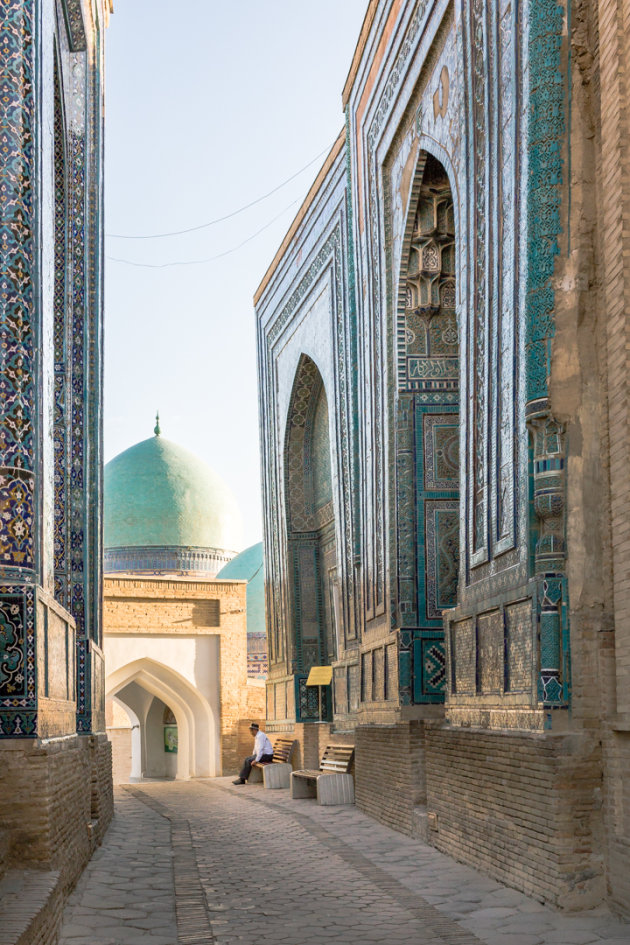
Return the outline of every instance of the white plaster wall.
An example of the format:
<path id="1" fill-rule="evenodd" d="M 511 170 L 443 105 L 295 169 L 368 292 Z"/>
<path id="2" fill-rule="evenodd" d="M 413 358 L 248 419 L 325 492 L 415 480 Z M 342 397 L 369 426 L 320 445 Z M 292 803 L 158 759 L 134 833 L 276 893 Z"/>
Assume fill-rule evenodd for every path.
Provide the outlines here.
<path id="1" fill-rule="evenodd" d="M 220 688 L 219 639 L 218 635 L 190 636 L 176 636 L 135 634 L 106 635 L 104 645 L 106 671 L 108 676 L 127 665 L 141 659 L 149 659 L 162 664 L 182 676 L 205 697 L 217 721 L 220 716 Z"/>
<path id="2" fill-rule="evenodd" d="M 148 690 L 149 698 L 162 698 L 176 716 L 179 732 L 179 752 L 171 757 L 177 764 L 177 778 L 186 778 L 193 776 L 214 776 L 220 769 L 220 639 L 218 635 L 172 635 L 128 633 L 105 636 L 104 648 L 107 677 L 106 683 L 109 693 L 119 694 L 122 701 L 136 678 L 141 690 Z M 143 770 L 148 759 L 147 750 L 148 727 L 144 715 L 140 721 L 143 732 Z M 125 681 L 127 667 L 130 674 L 128 684 L 120 690 L 120 683 Z"/>

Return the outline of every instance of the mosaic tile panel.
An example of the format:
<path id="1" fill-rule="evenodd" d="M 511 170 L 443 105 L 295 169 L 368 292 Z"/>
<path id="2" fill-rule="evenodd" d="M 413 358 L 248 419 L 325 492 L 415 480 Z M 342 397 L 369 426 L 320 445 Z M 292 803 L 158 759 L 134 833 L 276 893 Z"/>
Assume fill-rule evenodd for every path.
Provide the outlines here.
<path id="1" fill-rule="evenodd" d="M 317 544 L 312 541 L 301 543 L 293 542 L 293 573 L 295 638 L 298 667 L 301 671 L 306 671 L 315 665 L 322 665 L 324 661 L 322 650 L 323 639 L 320 630 L 322 611 L 322 599 Z"/>
<path id="2" fill-rule="evenodd" d="M 413 649 L 414 663 L 414 702 L 441 702 L 444 698 L 446 687 L 446 656 L 443 635 L 426 632 L 414 639 Z"/>
<path id="3" fill-rule="evenodd" d="M 14 737 L 32 737 L 36 730 L 36 657 L 35 634 L 35 603 L 34 590 L 30 588 L 7 586 L 0 586 L 0 735 Z"/>
<path id="4" fill-rule="evenodd" d="M 324 664 L 333 658 L 336 644 L 335 621 L 337 617 L 334 596 L 336 584 L 337 550 L 333 505 L 328 408 L 323 382 L 316 366 L 310 358 L 302 356 L 297 370 L 290 404 L 285 449 L 285 473 L 289 542 L 292 549 L 293 569 L 291 584 L 298 669 L 305 671 L 312 666 Z"/>
<path id="5" fill-rule="evenodd" d="M 34 291 L 32 277 L 34 262 L 34 210 L 33 203 L 35 160 L 33 131 L 35 122 L 33 25 L 34 7 L 32 0 L 7 0 L 0 9 L 0 60 L 1 70 L 0 121 L 3 155 L 0 165 L 0 213 L 2 217 L 2 231 L 0 235 L 0 544 L 4 566 L 31 569 L 35 566 L 33 540 L 33 493 L 34 433 L 35 396 L 34 365 L 35 338 L 31 317 L 34 307 Z"/>
<path id="6" fill-rule="evenodd" d="M 506 631 L 507 691 L 529 693 L 532 689 L 533 677 L 532 679 L 533 657 L 532 649 L 533 641 L 532 616 L 532 602 L 528 600 L 505 607 L 505 613 Z"/>
<path id="7" fill-rule="evenodd" d="M 562 40 L 564 25 L 564 8 L 555 0 L 529 0 L 529 62 L 530 66 L 528 143 L 527 147 L 529 167 L 527 208 L 528 258 L 526 350 L 527 372 L 527 401 L 546 398 L 550 342 L 554 332 L 554 292 L 552 284 L 556 256 L 559 252 L 561 190 L 563 179 L 563 142 L 565 130 L 565 87 L 561 79 Z"/>
<path id="8" fill-rule="evenodd" d="M 82 51 L 86 49 L 87 43 L 84 23 L 81 4 L 81 0 L 62 0 L 66 25 L 68 33 L 69 46 L 72 51 Z"/>
<path id="9" fill-rule="evenodd" d="M 495 375 L 496 407 L 494 438 L 496 442 L 496 461 L 493 465 L 493 534 L 495 555 L 514 547 L 516 539 L 515 529 L 516 497 L 515 469 L 518 442 L 513 433 L 517 427 L 517 383 L 519 368 L 516 356 L 519 346 L 519 332 L 517 281 L 519 244 L 517 224 L 519 207 L 519 192 L 517 183 L 521 170 L 519 149 L 521 92 L 519 81 L 514 81 L 519 65 L 518 35 L 521 35 L 518 10 L 511 1 L 498 4 L 498 18 L 494 22 L 494 40 L 497 50 L 496 80 L 497 138 L 496 149 L 497 161 L 495 214 L 497 230 L 501 235 L 501 250 L 499 255 L 500 275 L 494 292 L 496 309 Z M 502 94 L 503 90 L 511 90 L 511 94 Z"/>
<path id="10" fill-rule="evenodd" d="M 383 317 L 384 307 L 383 275 L 380 264 L 381 254 L 381 208 L 382 195 L 379 161 L 377 153 L 382 131 L 394 106 L 397 90 L 406 73 L 408 64 L 416 49 L 430 5 L 429 0 L 419 0 L 411 15 L 394 64 L 385 83 L 367 133 L 367 163 L 364 177 L 369 183 L 368 199 L 369 209 L 365 251 L 372 263 L 369 267 L 368 310 L 363 340 L 363 358 L 366 368 L 363 383 L 365 409 L 367 413 L 363 448 L 364 464 L 363 505 L 373 510 L 368 520 L 364 542 L 365 565 L 367 574 L 366 587 L 366 608 L 370 617 L 383 612 L 385 607 L 386 568 L 385 539 L 387 533 L 384 502 L 386 482 L 389 477 L 385 464 L 384 446 L 386 441 L 383 421 L 388 393 L 386 383 L 388 371 L 383 359 L 387 346 L 384 341 L 388 321 Z"/>
<path id="11" fill-rule="evenodd" d="M 322 385 L 315 407 L 311 433 L 307 440 L 307 458 L 310 462 L 312 491 L 312 503 L 316 513 L 326 509 L 326 522 L 332 518 L 332 481 L 330 447 L 328 405 L 325 390 Z M 317 523 L 320 527 L 325 522 L 321 521 Z"/>
<path id="12" fill-rule="evenodd" d="M 415 404 L 413 395 L 400 393 L 397 407 L 396 448 L 396 487 L 398 578 L 398 621 L 401 627 L 413 627 L 418 625 L 418 579 L 416 537 L 417 533 L 415 431 Z"/>
<path id="13" fill-rule="evenodd" d="M 474 553 L 485 555 L 487 548 L 487 483 L 487 459 L 489 360 L 488 356 L 489 302 L 490 294 L 488 280 L 491 263 L 488 256 L 488 249 L 492 244 L 490 229 L 491 213 L 492 175 L 491 134 L 487 125 L 491 109 L 490 90 L 488 80 L 492 67 L 493 51 L 488 35 L 488 0 L 471 0 L 469 7 L 469 33 L 472 45 L 471 77 L 472 81 L 471 98 L 472 173 L 474 182 L 473 198 L 473 242 L 470 261 L 473 278 L 472 300 L 473 308 L 471 348 L 472 358 L 472 382 L 469 425 L 472 436 L 471 505 L 472 521 L 471 536 Z"/>
<path id="14" fill-rule="evenodd" d="M 480 615 L 477 619 L 477 691 L 483 694 L 502 693 L 504 685 L 504 640 L 503 617 L 501 611 L 495 611 L 491 613 Z"/>
<path id="15" fill-rule="evenodd" d="M 306 532 L 315 530 L 318 526 L 313 485 L 313 458 L 311 450 L 312 432 L 315 412 L 323 385 L 319 372 L 315 364 L 310 358 L 303 356 L 297 371 L 289 411 L 290 420 L 287 430 L 287 442 L 285 446 L 285 476 L 288 501 L 288 524 L 291 532 Z"/>
<path id="16" fill-rule="evenodd" d="M 459 557 L 459 523 L 460 519 L 459 502 L 456 498 L 425 501 L 425 530 L 426 552 L 425 561 L 426 612 L 428 619 L 442 620 L 442 611 L 456 605 Z"/>
<path id="17" fill-rule="evenodd" d="M 321 694 L 321 721 L 332 721 L 331 686 L 319 687 L 306 685 L 307 675 L 296 675 L 295 679 L 296 691 L 296 720 L 299 722 L 320 721 L 320 692 Z"/>
<path id="18" fill-rule="evenodd" d="M 68 415 L 68 405 L 70 401 L 70 363 L 68 357 L 69 341 L 68 337 L 67 260 L 67 201 L 65 147 L 65 140 L 59 71 L 55 63 L 54 130 L 54 235 L 55 242 L 54 261 L 54 291 L 53 300 L 54 310 L 53 333 L 54 357 L 54 405 L 53 428 L 54 466 L 54 545 L 53 552 L 55 597 L 64 607 L 68 607 L 70 594 L 68 512 L 69 456 Z"/>
<path id="19" fill-rule="evenodd" d="M 398 675 L 398 696 L 401 705 L 424 704 L 443 703 L 446 689 L 446 657 L 443 631 L 437 630 L 399 630 Z"/>
<path id="20" fill-rule="evenodd" d="M 443 665 L 444 647 L 433 632 L 431 646 L 435 643 L 435 664 L 427 671 L 431 658 L 425 658 L 423 630 L 442 628 L 442 609 L 455 604 L 459 550 L 459 422 L 457 405 L 459 388 L 459 343 L 456 314 L 454 206 L 448 178 L 442 165 L 432 156 L 422 152 L 418 157 L 412 202 L 401 250 L 402 260 L 397 322 L 398 401 L 396 439 L 396 492 L 399 504 L 397 542 L 398 591 L 397 618 L 400 628 L 412 630 L 413 644 L 400 646 L 401 699 L 428 703 L 444 695 Z M 412 678 L 403 681 L 408 671 Z"/>
<path id="21" fill-rule="evenodd" d="M 459 425 L 457 421 L 457 417 L 452 414 L 434 414 L 425 413 L 423 417 L 424 455 L 424 490 L 449 491 L 459 489 Z"/>

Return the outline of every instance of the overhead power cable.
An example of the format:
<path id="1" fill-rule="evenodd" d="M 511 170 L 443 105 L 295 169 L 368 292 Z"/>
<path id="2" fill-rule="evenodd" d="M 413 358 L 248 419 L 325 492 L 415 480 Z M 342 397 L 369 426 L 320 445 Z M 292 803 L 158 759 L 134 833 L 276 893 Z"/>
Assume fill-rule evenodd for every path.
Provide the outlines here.
<path id="1" fill-rule="evenodd" d="M 240 243 L 232 248 L 213 256 L 207 258 L 195 260 L 185 260 L 169 262 L 160 264 L 145 263 L 112 256 L 107 256 L 107 260 L 141 268 L 162 269 L 177 266 L 202 265 L 219 259 L 234 253 L 252 240 L 275 222 L 292 207 L 299 202 L 297 198 L 286 206 L 283 210 L 267 223 Z"/>
<path id="2" fill-rule="evenodd" d="M 267 193 L 234 211 L 208 222 L 184 229 L 162 233 L 137 235 L 107 233 L 106 236 L 110 238 L 136 240 L 157 239 L 181 235 L 206 229 L 234 217 L 268 198 L 286 186 L 330 150 L 330 146 L 321 152 L 299 170 Z"/>

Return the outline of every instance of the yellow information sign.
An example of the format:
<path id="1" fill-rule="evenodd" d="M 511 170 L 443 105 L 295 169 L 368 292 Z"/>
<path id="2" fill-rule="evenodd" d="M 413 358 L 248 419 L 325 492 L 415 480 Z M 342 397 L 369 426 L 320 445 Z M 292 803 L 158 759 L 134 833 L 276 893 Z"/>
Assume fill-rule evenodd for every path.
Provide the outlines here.
<path id="1" fill-rule="evenodd" d="M 315 666 L 310 669 L 309 675 L 306 684 L 308 686 L 315 686 L 330 685 L 332 681 L 332 666 Z"/>

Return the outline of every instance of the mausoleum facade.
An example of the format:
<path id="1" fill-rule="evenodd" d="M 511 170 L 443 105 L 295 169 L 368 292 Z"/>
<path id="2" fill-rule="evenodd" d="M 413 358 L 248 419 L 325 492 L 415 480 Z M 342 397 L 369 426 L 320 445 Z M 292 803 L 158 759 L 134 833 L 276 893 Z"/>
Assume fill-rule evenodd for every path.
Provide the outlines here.
<path id="1" fill-rule="evenodd" d="M 375 817 L 480 867 L 518 888 L 569 909 L 607 900 L 630 910 L 626 782 L 630 776 L 626 670 L 629 645 L 626 525 L 629 516 L 627 382 L 627 230 L 630 223 L 626 70 L 628 53 L 626 0 L 512 3 L 502 0 L 371 0 L 342 97 L 345 125 L 256 293 L 263 471 L 268 646 L 267 729 L 297 732 L 304 745 L 322 746 L 330 734 L 356 742 L 356 802 Z M 331 664 L 333 677 L 320 722 L 316 688 L 306 686 L 310 668 Z"/>
<path id="2" fill-rule="evenodd" d="M 27 938 L 34 929 L 40 941 L 55 941 L 61 902 L 105 832 L 112 814 L 111 753 L 105 733 L 102 634 L 102 455 L 102 375 L 103 45 L 111 4 L 105 0 L 9 0 L 0 6 L 0 126 L 3 132 L 0 159 L 0 617 L 0 875 L 14 870 L 22 904 L 19 915 L 3 918 L 7 933 Z"/>

